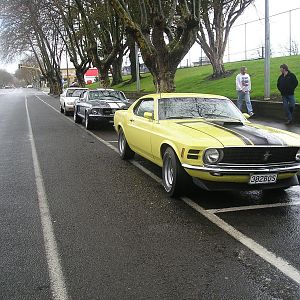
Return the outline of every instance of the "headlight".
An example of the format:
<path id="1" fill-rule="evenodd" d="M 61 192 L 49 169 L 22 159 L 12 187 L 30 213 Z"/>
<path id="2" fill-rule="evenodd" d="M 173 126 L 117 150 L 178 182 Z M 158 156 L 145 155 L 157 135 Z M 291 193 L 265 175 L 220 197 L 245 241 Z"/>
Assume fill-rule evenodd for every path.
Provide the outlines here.
<path id="1" fill-rule="evenodd" d="M 205 163 L 214 164 L 220 161 L 223 157 L 223 152 L 222 150 L 214 149 L 207 149 L 205 152 L 204 157 L 203 159 Z"/>
<path id="2" fill-rule="evenodd" d="M 295 159 L 297 160 L 295 161 L 300 161 L 300 148 L 297 153 Z"/>
<path id="3" fill-rule="evenodd" d="M 92 109 L 91 112 L 91 114 L 96 115 L 100 113 L 99 110 L 100 109 Z"/>

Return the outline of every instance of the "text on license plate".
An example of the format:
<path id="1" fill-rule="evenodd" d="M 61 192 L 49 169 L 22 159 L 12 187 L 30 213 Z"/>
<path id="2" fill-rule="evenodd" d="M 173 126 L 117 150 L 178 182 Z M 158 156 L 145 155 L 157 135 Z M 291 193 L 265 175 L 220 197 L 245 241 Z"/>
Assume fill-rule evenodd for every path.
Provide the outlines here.
<path id="1" fill-rule="evenodd" d="M 249 184 L 264 184 L 275 183 L 277 179 L 277 174 L 256 174 L 251 175 L 249 180 Z"/>

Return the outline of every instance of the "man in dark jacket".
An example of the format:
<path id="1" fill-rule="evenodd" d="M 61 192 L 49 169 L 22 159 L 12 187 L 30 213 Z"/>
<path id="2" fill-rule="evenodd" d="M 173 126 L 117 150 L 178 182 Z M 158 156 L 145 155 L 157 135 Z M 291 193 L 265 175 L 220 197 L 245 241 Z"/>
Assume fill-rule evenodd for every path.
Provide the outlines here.
<path id="1" fill-rule="evenodd" d="M 283 102 L 283 106 L 287 119 L 286 125 L 290 125 L 292 122 L 293 116 L 293 112 L 295 108 L 295 102 L 294 91 L 298 84 L 298 81 L 295 75 L 289 71 L 288 66 L 285 64 L 281 64 L 280 67 L 281 74 L 278 79 L 277 83 L 277 87 L 280 92 L 282 96 Z"/>

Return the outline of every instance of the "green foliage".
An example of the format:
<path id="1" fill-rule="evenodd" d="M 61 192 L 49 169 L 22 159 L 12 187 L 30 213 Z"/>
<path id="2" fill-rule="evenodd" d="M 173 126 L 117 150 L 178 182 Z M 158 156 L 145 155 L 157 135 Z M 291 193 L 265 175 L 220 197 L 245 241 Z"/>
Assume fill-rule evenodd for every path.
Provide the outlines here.
<path id="1" fill-rule="evenodd" d="M 196 92 L 223 95 L 236 100 L 235 82 L 235 78 L 239 71 L 241 66 L 246 66 L 251 77 L 252 85 L 252 89 L 251 98 L 261 100 L 264 98 L 264 60 L 251 60 L 249 61 L 245 61 L 229 63 L 225 64 L 225 70 L 232 71 L 232 74 L 227 77 L 213 80 L 211 79 L 212 69 L 210 65 L 197 67 L 177 69 L 175 80 L 176 88 L 176 92 Z M 279 68 L 281 64 L 286 63 L 291 71 L 297 76 L 300 85 L 300 72 L 298 72 L 298 68 L 300 57 L 299 55 L 297 56 L 292 56 L 272 58 L 270 65 L 270 82 L 271 100 L 277 100 L 281 99 L 280 94 L 276 87 L 278 76 L 280 75 Z M 142 74 L 141 83 L 141 90 L 144 92 L 155 92 L 152 75 L 148 73 L 146 74 Z M 127 84 L 127 82 L 130 78 L 130 76 L 123 76 L 124 82 L 113 87 L 116 89 L 126 91 L 136 91 L 136 83 Z M 300 104 L 300 86 L 298 86 L 295 95 L 297 100 Z M 99 87 L 99 84 L 95 83 L 88 86 L 90 88 L 95 88 Z"/>

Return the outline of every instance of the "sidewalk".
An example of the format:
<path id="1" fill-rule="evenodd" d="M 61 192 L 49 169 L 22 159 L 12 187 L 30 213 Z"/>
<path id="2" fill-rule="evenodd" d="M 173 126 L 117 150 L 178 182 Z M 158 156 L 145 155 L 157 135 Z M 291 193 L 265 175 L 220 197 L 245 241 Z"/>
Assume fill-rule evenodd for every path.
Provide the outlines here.
<path id="1" fill-rule="evenodd" d="M 291 125 L 286 125 L 284 120 L 278 120 L 267 118 L 258 117 L 254 117 L 248 120 L 250 121 L 250 122 L 259 124 L 276 128 L 281 129 L 295 133 L 300 134 L 300 124 L 298 123 L 294 123 Z"/>

